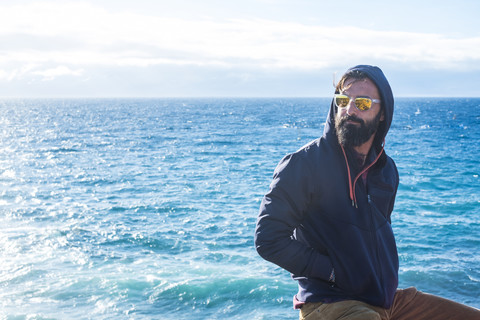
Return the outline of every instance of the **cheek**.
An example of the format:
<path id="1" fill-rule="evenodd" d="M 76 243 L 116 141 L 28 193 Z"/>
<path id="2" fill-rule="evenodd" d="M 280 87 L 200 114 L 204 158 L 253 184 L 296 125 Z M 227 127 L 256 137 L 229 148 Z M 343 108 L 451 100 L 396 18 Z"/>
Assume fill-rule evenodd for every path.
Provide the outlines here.
<path id="1" fill-rule="evenodd" d="M 336 118 L 340 118 L 344 116 L 346 114 L 347 108 L 338 108 L 337 111 Z"/>

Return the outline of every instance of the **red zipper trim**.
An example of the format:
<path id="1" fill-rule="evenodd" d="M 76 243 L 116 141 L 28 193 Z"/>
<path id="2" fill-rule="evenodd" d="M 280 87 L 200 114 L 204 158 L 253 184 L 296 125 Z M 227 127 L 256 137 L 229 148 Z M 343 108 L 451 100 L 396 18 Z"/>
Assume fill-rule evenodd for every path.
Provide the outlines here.
<path id="1" fill-rule="evenodd" d="M 344 149 L 342 145 L 340 144 L 344 157 L 346 163 L 348 176 L 349 188 L 349 195 L 352 202 L 352 207 L 354 204 L 354 194 L 352 188 L 351 175 L 349 166 L 346 154 Z"/>
<path id="2" fill-rule="evenodd" d="M 349 194 L 350 198 L 352 201 L 352 206 L 358 207 L 356 199 L 355 188 L 356 183 L 360 177 L 374 165 L 378 160 L 384 151 L 385 140 L 382 144 L 382 148 L 381 150 L 373 162 L 363 169 L 355 178 L 352 185 L 350 168 L 349 167 L 348 160 L 344 149 L 342 145 L 340 144 L 345 160 L 347 168 L 348 177 L 349 185 Z"/>

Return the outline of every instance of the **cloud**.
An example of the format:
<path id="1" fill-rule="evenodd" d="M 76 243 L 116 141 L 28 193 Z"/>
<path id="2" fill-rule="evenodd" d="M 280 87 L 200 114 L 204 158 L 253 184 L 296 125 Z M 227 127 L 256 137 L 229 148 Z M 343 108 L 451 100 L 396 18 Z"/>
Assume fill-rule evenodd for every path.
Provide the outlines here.
<path id="1" fill-rule="evenodd" d="M 27 63 L 18 68 L 14 68 L 8 71 L 3 69 L 0 69 L 0 78 L 9 82 L 18 79 L 22 78 L 27 75 L 31 73 L 31 71 L 35 69 L 37 65 L 31 63 Z"/>
<path id="2" fill-rule="evenodd" d="M 62 76 L 73 76 L 78 77 L 83 75 L 84 71 L 83 69 L 72 69 L 68 67 L 62 65 L 52 68 L 41 68 L 41 65 L 33 63 L 28 63 L 18 68 L 14 68 L 8 71 L 0 69 L 0 80 L 5 80 L 9 82 L 16 80 L 24 80 L 25 78 L 29 78 L 29 76 L 40 76 L 42 81 L 50 81 Z"/>
<path id="3" fill-rule="evenodd" d="M 304 25 L 299 23 L 259 20 L 235 20 L 215 21 L 206 19 L 192 20 L 141 15 L 125 12 L 111 12 L 87 3 L 53 3 L 46 2 L 20 6 L 7 7 L 1 10 L 0 19 L 2 25 L 0 33 L 17 35 L 20 42 L 23 36 L 52 39 L 75 39 L 76 46 L 68 46 L 51 50 L 38 44 L 28 50 L 14 51 L 2 50 L 0 58 L 0 63 L 6 65 L 12 62 L 25 63 L 52 63 L 74 65 L 146 66 L 167 64 L 207 66 L 211 65 L 228 67 L 241 65 L 265 68 L 291 68 L 318 69 L 337 64 L 341 61 L 381 59 L 397 63 L 413 64 L 435 68 L 463 68 L 480 65 L 471 61 L 480 61 L 480 38 L 456 39 L 434 34 L 378 31 L 354 27 L 332 27 Z"/>
<path id="4" fill-rule="evenodd" d="M 265 94 L 285 93 L 289 87 L 292 95 L 300 91 L 313 95 L 318 93 L 318 74 L 330 78 L 333 71 L 339 72 L 356 63 L 378 64 L 386 71 L 402 72 L 410 80 L 413 74 L 437 72 L 447 74 L 454 72 L 458 77 L 480 71 L 480 37 L 373 29 L 373 26 L 323 25 L 308 22 L 251 18 L 212 17 L 190 15 L 186 18 L 163 10 L 140 13 L 112 7 L 109 11 L 100 6 L 103 2 L 59 1 L 33 1 L 18 5 L 0 4 L 0 78 L 3 95 L 23 94 L 35 92 L 43 94 L 102 94 L 102 90 L 113 96 L 115 90 L 130 95 L 169 95 L 223 93 L 236 94 L 237 90 L 250 93 L 265 87 Z"/>
<path id="5" fill-rule="evenodd" d="M 26 5 L 4 7 L 0 12 L 0 35 L 7 36 L 15 35 L 18 40 L 35 37 L 39 40 L 30 48 L 15 49 L 15 44 L 11 44 L 11 50 L 6 46 L 0 52 L 0 66 L 31 63 L 75 66 L 131 66 L 146 67 L 154 65 L 183 65 L 236 67 L 240 66 L 273 69 L 284 68 L 307 69 L 318 69 L 341 64 L 345 61 L 366 61 L 379 60 L 416 67 L 440 69 L 471 68 L 480 69 L 480 38 L 451 38 L 437 34 L 381 31 L 355 27 L 331 27 L 306 25 L 299 23 L 253 19 L 232 19 L 220 21 L 207 19 L 189 20 L 159 16 L 150 16 L 124 12 L 111 12 L 91 4 L 79 2 L 39 2 Z M 64 47 L 51 47 L 57 38 L 58 44 L 69 43 Z M 51 44 L 42 46 L 41 39 L 45 39 Z"/>
<path id="6" fill-rule="evenodd" d="M 43 77 L 43 81 L 49 81 L 53 80 L 58 77 L 63 76 L 80 76 L 82 75 L 84 71 L 83 69 L 79 69 L 73 70 L 65 66 L 57 66 L 59 67 L 42 70 L 32 71 L 31 73 L 34 75 L 42 76 Z"/>

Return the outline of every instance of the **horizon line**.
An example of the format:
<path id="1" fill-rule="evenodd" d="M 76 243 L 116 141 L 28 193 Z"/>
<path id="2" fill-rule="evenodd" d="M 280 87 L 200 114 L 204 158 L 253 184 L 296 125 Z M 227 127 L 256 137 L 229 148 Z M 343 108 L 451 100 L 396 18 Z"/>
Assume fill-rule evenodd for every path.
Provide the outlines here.
<path id="1" fill-rule="evenodd" d="M 0 96 L 0 100 L 6 100 L 10 99 L 14 100 L 23 99 L 27 100 L 46 99 L 73 99 L 71 100 L 80 99 L 318 99 L 333 98 L 330 96 L 219 96 L 221 95 L 216 96 L 212 95 L 213 96 L 33 96 L 29 97 L 15 96 Z M 394 95 L 394 98 L 455 98 L 476 99 L 480 98 L 480 96 L 471 96 L 453 95 L 449 96 L 445 95 Z"/>

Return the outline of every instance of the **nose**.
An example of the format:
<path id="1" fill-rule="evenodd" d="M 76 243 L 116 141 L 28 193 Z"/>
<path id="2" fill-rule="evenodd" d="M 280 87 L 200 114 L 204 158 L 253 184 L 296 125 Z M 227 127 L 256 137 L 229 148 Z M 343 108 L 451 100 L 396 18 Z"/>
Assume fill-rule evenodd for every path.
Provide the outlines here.
<path id="1" fill-rule="evenodd" d="M 348 115 L 350 115 L 356 113 L 358 109 L 356 108 L 355 104 L 354 99 L 350 99 L 350 100 L 346 108 L 346 111 Z"/>

